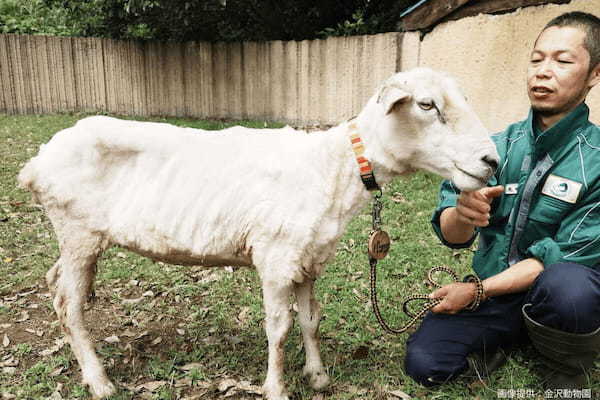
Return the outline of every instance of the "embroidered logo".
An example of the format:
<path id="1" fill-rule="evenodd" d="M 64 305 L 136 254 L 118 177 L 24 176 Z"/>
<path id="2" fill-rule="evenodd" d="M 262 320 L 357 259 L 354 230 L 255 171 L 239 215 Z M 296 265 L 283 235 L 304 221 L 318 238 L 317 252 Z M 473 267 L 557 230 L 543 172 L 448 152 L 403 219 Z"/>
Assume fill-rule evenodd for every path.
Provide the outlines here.
<path id="1" fill-rule="evenodd" d="M 542 189 L 542 193 L 548 196 L 570 203 L 576 203 L 582 184 L 556 175 L 551 175 L 548 176 Z"/>

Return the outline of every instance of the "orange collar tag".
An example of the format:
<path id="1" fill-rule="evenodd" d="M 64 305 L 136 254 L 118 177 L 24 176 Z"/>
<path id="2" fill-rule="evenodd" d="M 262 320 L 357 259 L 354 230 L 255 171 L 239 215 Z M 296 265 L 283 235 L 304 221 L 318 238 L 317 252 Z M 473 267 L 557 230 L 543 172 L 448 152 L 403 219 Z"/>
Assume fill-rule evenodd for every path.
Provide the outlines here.
<path id="1" fill-rule="evenodd" d="M 350 138 L 353 151 L 354 151 L 359 168 L 361 178 L 368 191 L 381 190 L 375 179 L 371 164 L 364 156 L 365 149 L 359 134 L 358 129 L 355 123 L 351 123 L 349 126 L 350 132 Z"/>

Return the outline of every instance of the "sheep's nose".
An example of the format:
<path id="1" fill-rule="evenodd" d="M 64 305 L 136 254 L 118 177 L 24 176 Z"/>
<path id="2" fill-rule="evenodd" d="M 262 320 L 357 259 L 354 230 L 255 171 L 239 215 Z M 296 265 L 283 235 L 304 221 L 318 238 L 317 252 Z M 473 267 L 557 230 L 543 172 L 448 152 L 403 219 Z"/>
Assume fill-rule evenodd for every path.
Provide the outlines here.
<path id="1" fill-rule="evenodd" d="M 488 155 L 487 155 L 483 157 L 482 158 L 481 160 L 486 164 L 494 171 L 496 171 L 498 167 L 498 159 L 495 157 Z"/>

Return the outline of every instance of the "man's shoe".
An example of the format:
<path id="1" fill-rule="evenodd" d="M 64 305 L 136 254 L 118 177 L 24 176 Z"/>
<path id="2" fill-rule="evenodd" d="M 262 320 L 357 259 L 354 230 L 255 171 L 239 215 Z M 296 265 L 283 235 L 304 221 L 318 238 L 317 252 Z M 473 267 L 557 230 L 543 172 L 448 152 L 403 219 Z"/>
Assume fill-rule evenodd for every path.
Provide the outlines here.
<path id="1" fill-rule="evenodd" d="M 461 375 L 466 378 L 479 379 L 487 378 L 496 370 L 506 363 L 507 359 L 507 353 L 501 348 L 491 354 L 486 354 L 485 357 L 478 353 L 473 353 L 467 356 L 468 369 Z"/>

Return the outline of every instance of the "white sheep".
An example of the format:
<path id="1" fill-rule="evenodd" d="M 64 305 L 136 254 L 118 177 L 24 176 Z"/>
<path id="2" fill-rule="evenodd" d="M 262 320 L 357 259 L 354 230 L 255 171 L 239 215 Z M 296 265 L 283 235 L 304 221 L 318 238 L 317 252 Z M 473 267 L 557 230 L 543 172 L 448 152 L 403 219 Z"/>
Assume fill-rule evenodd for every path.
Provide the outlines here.
<path id="1" fill-rule="evenodd" d="M 214 133 L 157 123 L 126 121 L 101 116 L 82 119 L 75 126 L 58 132 L 20 172 L 19 181 L 44 208 L 54 227 L 60 246 L 60 257 L 46 275 L 61 326 L 82 369 L 83 382 L 98 399 L 112 394 L 115 390 L 95 352 L 83 319 L 83 304 L 91 291 L 99 255 L 110 246 L 117 245 L 154 259 L 176 264 L 215 266 L 254 266 L 261 277 L 268 343 L 268 372 L 262 389 L 269 400 L 288 399 L 283 380 L 283 345 L 292 324 L 289 295 L 295 292 L 306 357 L 305 372 L 313 389 L 322 389 L 330 382 L 320 357 L 318 335 L 320 307 L 313 294 L 314 280 L 322 273 L 350 219 L 365 206 L 370 196 L 359 176 L 358 164 L 349 139 L 351 124 L 355 124 L 380 186 L 398 175 L 419 167 L 451 179 L 460 190 L 472 190 L 482 187 L 493 173 L 499 159 L 489 135 L 451 78 L 425 68 L 395 74 L 384 83 L 353 122 L 345 122 L 325 132 L 307 133 L 291 129 L 259 130 L 237 127 Z"/>

